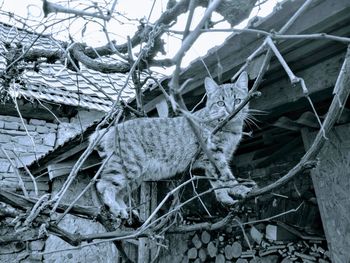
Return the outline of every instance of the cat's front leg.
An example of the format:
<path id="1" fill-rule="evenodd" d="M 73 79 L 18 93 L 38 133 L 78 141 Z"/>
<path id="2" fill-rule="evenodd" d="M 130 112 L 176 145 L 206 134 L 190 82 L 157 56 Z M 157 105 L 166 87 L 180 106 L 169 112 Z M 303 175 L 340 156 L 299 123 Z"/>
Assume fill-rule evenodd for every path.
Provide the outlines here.
<path id="1" fill-rule="evenodd" d="M 239 201 L 235 198 L 241 199 L 246 197 L 248 193 L 252 190 L 252 187 L 248 187 L 239 183 L 236 179 L 232 173 L 226 160 L 224 155 L 217 152 L 213 154 L 213 155 L 218 171 L 214 168 L 212 164 L 209 164 L 206 170 L 208 176 L 219 178 L 216 180 L 211 180 L 211 185 L 216 188 L 215 192 L 217 200 L 224 204 L 228 205 L 232 205 Z M 219 176 L 217 175 L 219 171 Z"/>
<path id="2" fill-rule="evenodd" d="M 205 170 L 206 172 L 206 176 L 210 178 L 217 178 L 217 180 L 210 180 L 211 185 L 214 189 L 214 192 L 217 200 L 222 204 L 231 206 L 235 204 L 238 200 L 233 199 L 230 195 L 230 187 L 231 187 L 238 184 L 238 183 L 233 176 L 229 170 L 226 170 L 225 173 L 221 172 L 221 175 L 227 178 L 227 179 L 231 177 L 233 178 L 230 180 L 222 180 L 222 178 L 219 178 L 218 175 L 217 171 L 211 163 L 207 163 Z"/>
<path id="3" fill-rule="evenodd" d="M 98 190 L 102 197 L 104 203 L 108 206 L 111 213 L 118 218 L 126 219 L 128 218 L 127 207 L 124 201 L 124 192 L 120 184 L 123 180 L 119 180 L 118 185 L 113 184 L 113 180 L 109 180 L 101 179 L 96 185 L 97 190 Z"/>

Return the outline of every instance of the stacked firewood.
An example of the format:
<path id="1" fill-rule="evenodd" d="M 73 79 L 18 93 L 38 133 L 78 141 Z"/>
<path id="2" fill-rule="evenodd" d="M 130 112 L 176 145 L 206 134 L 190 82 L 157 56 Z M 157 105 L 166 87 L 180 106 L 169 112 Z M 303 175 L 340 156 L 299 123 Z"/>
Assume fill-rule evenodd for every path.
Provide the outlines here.
<path id="1" fill-rule="evenodd" d="M 198 263 L 203 262 L 225 263 L 229 262 L 246 263 L 291 263 L 295 262 L 310 263 L 310 262 L 331 263 L 330 256 L 325 240 L 312 238 L 311 240 L 296 238 L 298 237 L 292 235 L 288 236 L 282 231 L 278 232 L 277 229 L 268 225 L 264 226 L 266 234 L 252 226 L 243 233 L 236 230 L 236 232 L 229 228 L 224 231 L 198 231 L 192 235 L 188 243 L 187 258 L 189 262 L 194 262 Z"/>

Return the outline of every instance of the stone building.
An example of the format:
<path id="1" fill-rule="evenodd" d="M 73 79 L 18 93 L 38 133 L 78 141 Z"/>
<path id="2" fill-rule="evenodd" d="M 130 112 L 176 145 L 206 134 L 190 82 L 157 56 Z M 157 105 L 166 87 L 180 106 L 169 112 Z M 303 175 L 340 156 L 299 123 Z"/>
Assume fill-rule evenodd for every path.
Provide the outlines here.
<path id="1" fill-rule="evenodd" d="M 134 93 L 132 84 L 124 85 L 126 81 L 126 74 L 100 74 L 86 68 L 81 68 L 81 74 L 68 69 L 59 63 L 53 64 L 41 63 L 39 67 L 33 63 L 18 63 L 16 72 L 6 70 L 7 66 L 16 59 L 15 54 L 6 51 L 10 49 L 21 49 L 33 44 L 33 49 L 57 48 L 56 41 L 49 36 L 42 36 L 37 39 L 37 34 L 0 22 L 0 52 L 7 55 L 0 57 L 0 70 L 1 74 L 0 91 L 0 141 L 1 145 L 0 156 L 0 188 L 5 191 L 14 192 L 37 199 L 47 193 L 54 194 L 60 187 L 61 179 L 54 180 L 51 176 L 52 168 L 49 173 L 45 170 L 35 175 L 35 186 L 32 179 L 23 167 L 32 166 L 49 153 L 58 148 L 71 138 L 78 137 L 95 121 L 100 120 L 104 114 L 110 110 L 113 102 L 119 96 L 126 101 L 132 97 Z M 41 261 L 44 257 L 29 255 L 33 251 L 48 251 L 63 247 L 64 242 L 51 236 L 46 242 L 30 235 L 29 241 L 23 242 L 2 243 L 0 247 L 0 262 L 30 262 Z M 114 247 L 101 245 L 101 248 L 87 248 L 78 254 L 69 252 L 65 255 L 46 255 L 47 262 L 93 262 L 113 262 Z M 91 232 L 104 230 L 96 223 L 92 223 L 87 220 L 83 222 L 70 219 L 62 223 L 70 226 L 68 228 L 79 230 L 84 229 Z M 13 232 L 14 228 L 8 228 L 8 222 L 0 222 L 0 236 L 4 236 Z M 90 194 L 82 203 L 92 205 L 92 198 Z M 76 184 L 84 184 L 86 177 L 78 180 Z M 66 196 L 72 198 L 74 193 Z"/>

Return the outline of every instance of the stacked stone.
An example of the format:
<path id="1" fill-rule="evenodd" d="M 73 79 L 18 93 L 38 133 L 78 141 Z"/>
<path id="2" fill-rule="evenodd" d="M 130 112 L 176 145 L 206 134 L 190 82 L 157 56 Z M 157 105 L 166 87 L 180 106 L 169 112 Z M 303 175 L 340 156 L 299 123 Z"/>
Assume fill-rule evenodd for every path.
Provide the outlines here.
<path id="1" fill-rule="evenodd" d="M 8 116 L 4 116 L 0 115 L 0 142 L 1 146 L 6 152 L 15 165 L 19 168 L 32 163 L 37 158 L 38 158 L 54 148 L 56 142 L 57 124 L 53 123 L 49 123 L 44 120 L 34 119 L 21 119 L 20 117 Z M 18 179 L 12 166 L 6 155 L 3 151 L 0 151 L 0 187 L 12 191 L 20 189 Z M 22 178 L 25 184 L 26 189 L 30 192 L 34 189 L 33 183 L 28 175 L 24 174 L 23 173 Z M 48 184 L 39 180 L 38 184 L 39 190 L 44 191 L 48 190 Z"/>

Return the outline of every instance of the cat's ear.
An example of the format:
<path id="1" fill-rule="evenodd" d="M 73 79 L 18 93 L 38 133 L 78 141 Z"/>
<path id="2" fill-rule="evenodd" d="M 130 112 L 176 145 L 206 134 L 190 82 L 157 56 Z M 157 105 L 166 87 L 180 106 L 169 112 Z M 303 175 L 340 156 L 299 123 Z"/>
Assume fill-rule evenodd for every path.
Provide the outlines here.
<path id="1" fill-rule="evenodd" d="M 236 82 L 236 86 L 240 89 L 248 92 L 248 75 L 246 71 L 243 71 L 238 78 L 238 80 Z"/>
<path id="2" fill-rule="evenodd" d="M 217 89 L 220 87 L 216 84 L 216 82 L 215 81 L 208 77 L 206 77 L 204 82 L 205 86 L 205 87 L 207 94 L 211 94 L 212 93 Z"/>

